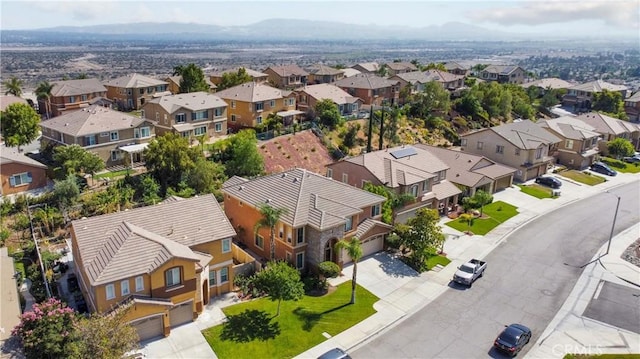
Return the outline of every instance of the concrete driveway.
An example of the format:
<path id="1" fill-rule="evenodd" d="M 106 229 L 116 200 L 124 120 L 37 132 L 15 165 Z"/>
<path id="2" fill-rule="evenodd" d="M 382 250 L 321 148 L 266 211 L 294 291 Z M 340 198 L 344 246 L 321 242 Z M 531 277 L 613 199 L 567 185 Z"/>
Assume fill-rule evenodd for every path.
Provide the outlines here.
<path id="1" fill-rule="evenodd" d="M 212 349 L 206 341 L 196 323 L 192 322 L 172 329 L 171 333 L 168 337 L 144 343 L 141 344 L 143 353 L 149 358 L 187 358 L 191 359 L 208 358 L 217 358 Z"/>

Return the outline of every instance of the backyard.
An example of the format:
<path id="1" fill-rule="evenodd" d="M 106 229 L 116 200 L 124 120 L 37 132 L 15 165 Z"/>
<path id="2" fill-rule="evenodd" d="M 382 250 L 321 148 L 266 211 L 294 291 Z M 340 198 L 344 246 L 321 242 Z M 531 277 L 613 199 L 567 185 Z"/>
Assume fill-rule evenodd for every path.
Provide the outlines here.
<path id="1" fill-rule="evenodd" d="M 592 186 L 595 185 L 606 182 L 606 179 L 600 176 L 594 175 L 587 172 L 583 172 L 575 170 L 568 170 L 557 173 L 562 176 L 581 183 Z"/>
<path id="2" fill-rule="evenodd" d="M 319 344 L 327 339 L 323 333 L 334 336 L 349 328 L 375 313 L 373 305 L 379 298 L 358 285 L 355 304 L 349 304 L 351 293 L 351 280 L 338 286 L 333 292 L 319 297 L 305 295 L 300 301 L 282 301 L 280 315 L 275 317 L 277 303 L 264 298 L 228 307 L 223 310 L 228 319 L 227 323 L 203 331 L 204 336 L 219 358 L 237 358 L 254 357 L 287 358 L 293 357 Z"/>
<path id="3" fill-rule="evenodd" d="M 454 220 L 447 222 L 446 225 L 459 231 L 464 232 L 469 231 L 477 235 L 485 235 L 500 224 L 504 222 L 518 214 L 517 207 L 501 201 L 498 201 L 484 206 L 483 214 L 482 218 L 477 218 L 473 220 L 471 226 L 466 222 L 458 218 Z"/>

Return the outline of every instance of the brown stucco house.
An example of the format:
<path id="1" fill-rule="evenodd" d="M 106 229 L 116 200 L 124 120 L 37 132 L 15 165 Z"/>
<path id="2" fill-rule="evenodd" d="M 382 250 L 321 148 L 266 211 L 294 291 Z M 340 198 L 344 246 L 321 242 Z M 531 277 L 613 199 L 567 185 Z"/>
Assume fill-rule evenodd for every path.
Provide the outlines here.
<path id="1" fill-rule="evenodd" d="M 447 72 L 457 75 L 467 76 L 470 72 L 470 68 L 463 66 L 457 62 L 453 61 L 451 61 L 443 64 L 444 67 Z"/>
<path id="2" fill-rule="evenodd" d="M 392 62 L 382 65 L 387 67 L 387 74 L 389 77 L 400 74 L 411 72 L 418 71 L 418 68 L 413 64 L 409 62 Z"/>
<path id="3" fill-rule="evenodd" d="M 368 62 L 364 63 L 359 63 L 349 67 L 358 71 L 363 74 L 371 74 L 376 72 L 380 69 L 380 65 L 376 62 Z"/>
<path id="4" fill-rule="evenodd" d="M 602 141 L 598 142 L 601 153 L 608 154 L 607 143 L 616 138 L 621 138 L 629 140 L 636 150 L 640 150 L 640 124 L 622 120 L 596 112 L 589 112 L 577 116 L 578 119 L 593 127 L 602 137 Z"/>
<path id="5" fill-rule="evenodd" d="M 327 177 L 361 188 L 367 183 L 375 185 L 383 185 L 396 194 L 411 194 L 416 200 L 395 212 L 395 221 L 402 223 L 414 216 L 418 209 L 423 208 L 439 209 L 442 214 L 447 214 L 458 201 L 458 197 L 461 193 L 460 189 L 446 179 L 449 166 L 430 152 L 415 146 L 401 146 L 383 150 L 376 151 L 345 159 L 327 166 Z"/>
<path id="6" fill-rule="evenodd" d="M 232 243 L 232 237 L 236 234 L 213 194 L 186 199 L 172 197 L 158 204 L 120 212 L 75 220 L 70 225 L 71 243 L 79 285 L 91 312 L 104 314 L 117 310 L 126 310 L 125 318 L 137 330 L 140 340 L 169 335 L 173 327 L 194 321 L 213 297 L 233 290 L 234 262 L 250 258 Z"/>
<path id="7" fill-rule="evenodd" d="M 360 98 L 352 96 L 341 88 L 331 84 L 318 84 L 305 86 L 295 91 L 297 100 L 297 104 L 298 110 L 306 112 L 314 109 L 317 102 L 325 99 L 329 99 L 338 106 L 339 111 L 342 116 L 356 116 L 363 102 Z"/>
<path id="8" fill-rule="evenodd" d="M 480 72 L 478 77 L 485 81 L 495 81 L 499 83 L 505 83 L 520 84 L 524 83 L 527 76 L 527 74 L 525 70 L 519 66 L 509 65 L 490 65 Z"/>
<path id="9" fill-rule="evenodd" d="M 269 83 L 281 89 L 292 90 L 302 86 L 308 83 L 308 79 L 309 73 L 294 63 L 289 65 L 273 66 L 266 68 L 263 72 L 267 74 Z"/>
<path id="10" fill-rule="evenodd" d="M 90 78 L 88 79 L 83 79 L 60 81 L 52 82 L 51 96 L 49 102 L 45 99 L 38 99 L 38 107 L 41 114 L 46 115 L 48 107 L 50 117 L 58 116 L 68 111 L 72 111 L 81 108 L 90 106 L 95 100 L 106 97 L 107 93 L 106 87 L 97 78 Z"/>
<path id="11" fill-rule="evenodd" d="M 389 105 L 398 104 L 400 86 L 398 81 L 384 78 L 371 74 L 361 74 L 345 78 L 336 82 L 335 85 L 341 88 L 352 96 L 357 97 L 363 100 L 364 104 L 380 106 L 385 102 Z"/>
<path id="12" fill-rule="evenodd" d="M 595 158 L 598 153 L 598 142 L 601 136 L 594 127 L 572 116 L 564 116 L 554 119 L 540 120 L 538 124 L 562 140 L 558 145 L 555 152 L 552 154 L 556 159 L 558 163 L 573 169 L 585 169 L 595 162 Z"/>
<path id="13" fill-rule="evenodd" d="M 112 100 L 119 109 L 125 111 L 138 110 L 148 101 L 159 96 L 171 94 L 168 89 L 169 84 L 165 81 L 160 80 L 135 73 L 130 75 L 124 76 L 105 82 L 104 85 L 107 89 L 107 98 Z"/>
<path id="14" fill-rule="evenodd" d="M 553 164 L 555 160 L 551 155 L 562 140 L 529 120 L 523 120 L 489 128 L 486 128 L 461 135 L 461 150 L 486 157 L 498 163 L 517 169 L 514 179 L 523 182 L 537 177 L 546 173 L 549 166 Z"/>
<path id="15" fill-rule="evenodd" d="M 254 232 L 255 224 L 262 218 L 258 207 L 265 204 L 275 208 L 282 208 L 286 211 L 281 217 L 276 226 L 276 258 L 285 260 L 299 269 L 314 268 L 323 261 L 332 261 L 341 265 L 352 261 L 345 253 L 336 253 L 335 245 L 340 239 L 355 237 L 361 241 L 364 255 L 369 255 L 382 250 L 385 238 L 392 227 L 381 222 L 381 206 L 385 198 L 306 170 L 298 168 L 283 172 L 249 180 L 234 176 L 223 185 L 224 211 L 238 234 L 238 240 L 248 247 L 249 251 L 265 258 L 270 258 L 270 228 L 263 228 Z"/>
<path id="16" fill-rule="evenodd" d="M 78 145 L 98 155 L 108 167 L 124 163 L 126 155 L 131 164 L 143 161 L 142 153 L 147 144 L 155 135 L 155 127 L 152 121 L 107 108 L 96 105 L 68 113 L 40 123 L 42 134 L 41 142 L 45 146 L 72 145 Z"/>
<path id="17" fill-rule="evenodd" d="M 305 70 L 309 73 L 308 78 L 308 84 L 314 84 L 333 83 L 344 78 L 344 71 L 340 69 L 336 69 L 322 64 L 315 64 L 317 65 L 312 65 Z"/>
<path id="18" fill-rule="evenodd" d="M 28 157 L 24 153 L 18 152 L 17 148 L 2 146 L 0 148 L 0 172 L 1 190 L 0 194 L 4 196 L 31 191 L 39 190 L 46 187 L 48 183 L 46 172 L 47 166 Z"/>
<path id="19" fill-rule="evenodd" d="M 213 94 L 205 92 L 194 92 L 172 95 L 166 95 L 152 99 L 144 104 L 142 108 L 145 118 L 154 122 L 156 134 L 161 135 L 169 132 L 176 133 L 188 138 L 205 135 L 210 138 L 217 137 L 227 134 L 227 103 L 219 97 Z"/>
<path id="20" fill-rule="evenodd" d="M 418 71 L 403 73 L 390 77 L 391 80 L 397 80 L 400 84 L 400 88 L 404 88 L 410 85 L 413 93 L 423 92 L 426 84 L 433 81 L 437 82 L 444 88 L 450 91 L 454 91 L 464 87 L 464 76 L 452 74 L 444 71 L 436 70 L 432 69 L 432 70 L 423 71 Z"/>
<path id="21" fill-rule="evenodd" d="M 624 100 L 624 109 L 630 121 L 636 121 L 636 122 L 640 121 L 640 91 L 638 91 L 628 98 Z"/>
<path id="22" fill-rule="evenodd" d="M 602 80 L 597 80 L 568 87 L 568 92 L 563 96 L 562 100 L 563 106 L 572 106 L 574 110 L 578 111 L 590 109 L 593 101 L 593 97 L 594 93 L 598 93 L 605 89 L 612 92 L 619 92 L 624 100 L 628 89 L 626 86 L 613 84 Z"/>

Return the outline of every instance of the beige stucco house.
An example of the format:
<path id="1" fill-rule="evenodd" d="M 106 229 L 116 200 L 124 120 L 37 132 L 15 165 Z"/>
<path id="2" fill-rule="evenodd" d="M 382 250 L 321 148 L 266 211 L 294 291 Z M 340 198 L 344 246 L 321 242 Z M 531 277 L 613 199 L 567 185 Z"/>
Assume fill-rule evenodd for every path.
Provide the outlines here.
<path id="1" fill-rule="evenodd" d="M 562 140 L 558 145 L 553 155 L 559 164 L 575 169 L 583 169 L 589 167 L 595 160 L 598 151 L 598 142 L 601 136 L 594 127 L 572 116 L 564 116 L 554 119 L 540 120 L 538 124 Z"/>

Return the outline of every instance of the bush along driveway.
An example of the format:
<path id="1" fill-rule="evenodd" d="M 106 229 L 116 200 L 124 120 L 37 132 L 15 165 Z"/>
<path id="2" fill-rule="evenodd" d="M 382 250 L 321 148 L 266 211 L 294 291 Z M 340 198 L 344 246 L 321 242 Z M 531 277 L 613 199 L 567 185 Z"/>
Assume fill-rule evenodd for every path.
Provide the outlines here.
<path id="1" fill-rule="evenodd" d="M 500 224 L 504 222 L 518 214 L 517 207 L 501 201 L 498 201 L 484 206 L 483 217 L 474 219 L 471 226 L 466 222 L 460 219 L 457 219 L 447 222 L 446 225 L 459 231 L 464 232 L 469 231 L 477 235 L 485 235 Z"/>

